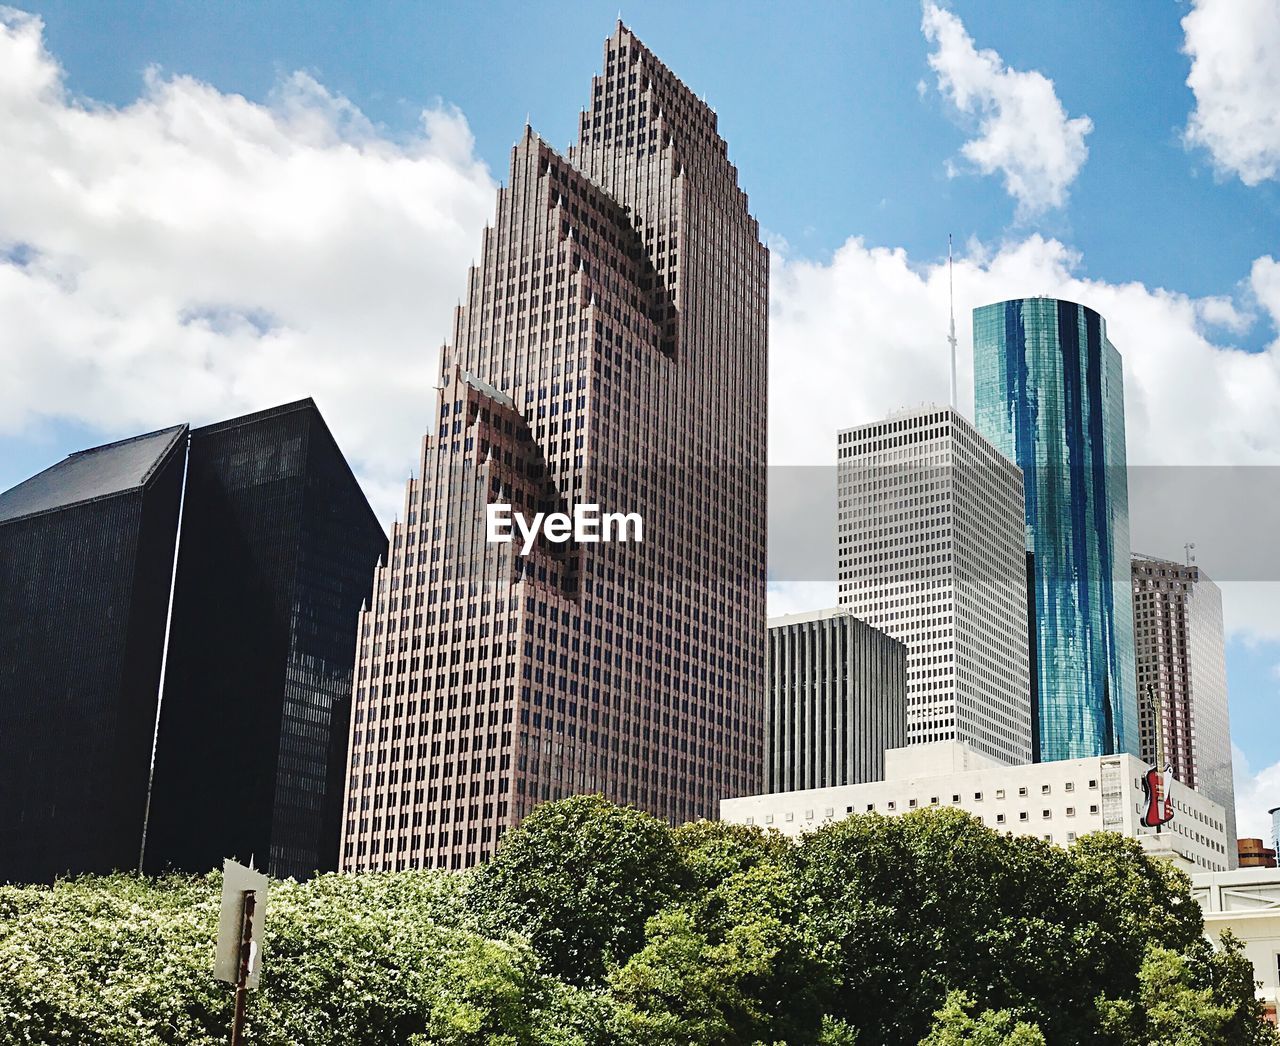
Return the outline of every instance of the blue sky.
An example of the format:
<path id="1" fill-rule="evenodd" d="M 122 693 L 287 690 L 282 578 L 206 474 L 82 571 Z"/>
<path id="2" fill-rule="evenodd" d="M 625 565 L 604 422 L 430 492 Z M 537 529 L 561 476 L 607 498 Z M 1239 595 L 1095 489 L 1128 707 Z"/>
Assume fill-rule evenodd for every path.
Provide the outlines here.
<path id="1" fill-rule="evenodd" d="M 17 332 L 12 399 L 0 391 L 0 489 L 80 447 L 185 417 L 198 421 L 315 391 L 381 510 L 393 511 L 425 418 L 426 360 L 432 359 L 525 116 L 552 145 L 567 146 L 619 8 L 612 3 L 29 3 L 19 4 L 40 22 L 10 15 L 8 46 L 27 46 L 0 113 L 0 161 L 23 191 L 0 205 L 0 275 L 24 281 L 8 300 L 0 280 L 0 325 Z M 1273 116 L 1276 66 L 1250 67 L 1222 3 L 952 2 L 949 45 L 924 32 L 918 4 L 649 3 L 620 13 L 648 45 L 714 107 L 753 208 L 775 249 L 771 443 L 775 459 L 826 459 L 830 432 L 942 389 L 946 233 L 957 240 L 957 312 L 999 297 L 1052 292 L 1087 300 L 1106 314 L 1126 363 L 1131 456 L 1159 464 L 1280 464 L 1280 427 L 1273 423 L 1280 285 L 1271 257 L 1280 252 L 1280 132 Z M 1246 599 L 1226 590 L 1234 733 L 1260 788 L 1280 789 L 1280 612 L 1273 586 Z M 1077 159 L 1027 177 L 1058 179 L 1059 202 L 1026 204 L 1006 183 L 1021 148 L 1072 147 L 1069 124 L 1021 144 L 1055 103 L 1076 128 Z M 963 151 L 984 138 L 1004 151 L 988 172 Z M 1280 29 L 1264 12 L 1244 36 L 1263 43 Z M 799 398 L 825 372 L 831 391 L 820 405 Z M 1187 84 L 1194 56 L 1206 73 L 1199 93 Z M 190 319 L 213 312 L 233 318 L 215 329 Z M 367 375 L 403 375 L 394 394 Z M 1186 142 L 1195 112 L 1203 117 L 1199 145 Z M 63 90 L 44 82 L 49 69 L 61 70 Z M 1239 81 L 1209 73 L 1243 68 Z"/>
<path id="2" fill-rule="evenodd" d="M 917 85 L 931 80 L 916 4 L 658 3 L 621 10 L 625 21 L 716 108 L 755 212 L 764 227 L 810 255 L 832 251 L 854 232 L 871 243 L 905 247 L 917 259 L 945 252 L 945 238 L 995 240 L 1016 224 L 1011 203 L 996 178 L 947 178 L 946 165 L 966 136 L 935 91 L 922 98 Z M 394 133 L 410 132 L 424 106 L 439 98 L 462 109 L 476 138 L 478 154 L 499 174 L 526 117 L 552 144 L 567 145 L 618 5 L 605 3 L 331 3 L 299 4 L 99 3 L 80 1 L 21 5 L 45 18 L 47 43 L 63 63 L 75 92 L 120 105 L 137 97 L 143 70 L 152 64 L 254 99 L 266 99 L 281 71 L 307 70 Z M 1070 206 L 1029 223 L 1085 252 L 1090 275 L 1114 281 L 1135 279 L 1197 295 L 1230 293 L 1254 257 L 1275 249 L 1280 217 L 1280 189 L 1274 182 L 1253 188 L 1215 176 L 1209 163 L 1181 143 L 1191 105 L 1180 22 L 1189 5 L 985 1 L 953 5 L 979 47 L 995 49 L 1010 67 L 1045 71 L 1069 113 L 1091 116 L 1090 159 L 1072 188 Z"/>

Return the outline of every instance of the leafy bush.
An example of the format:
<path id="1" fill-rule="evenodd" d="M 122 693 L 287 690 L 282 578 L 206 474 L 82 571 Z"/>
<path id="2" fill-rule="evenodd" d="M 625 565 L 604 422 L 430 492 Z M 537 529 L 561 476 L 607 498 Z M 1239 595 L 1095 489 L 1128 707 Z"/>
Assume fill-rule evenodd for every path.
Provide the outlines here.
<path id="1" fill-rule="evenodd" d="M 260 988 L 249 1003 L 249 1041 L 257 1046 L 364 1044 L 535 1046 L 896 1046 L 902 1044 L 1170 1043 L 1257 1046 L 1277 1041 L 1255 1001 L 1251 966 L 1233 939 L 1211 948 L 1185 877 L 1118 836 L 1091 835 L 1065 851 L 1031 839 L 1003 837 L 956 810 L 926 810 L 895 818 L 855 816 L 792 842 L 754 827 L 701 823 L 675 828 L 593 796 L 545 804 L 508 836 L 492 865 L 460 876 L 426 870 L 272 883 Z M 152 1045 L 225 1043 L 233 993 L 211 977 L 221 877 L 199 878 L 83 877 L 44 887 L 0 887 L 0 1044 Z"/>

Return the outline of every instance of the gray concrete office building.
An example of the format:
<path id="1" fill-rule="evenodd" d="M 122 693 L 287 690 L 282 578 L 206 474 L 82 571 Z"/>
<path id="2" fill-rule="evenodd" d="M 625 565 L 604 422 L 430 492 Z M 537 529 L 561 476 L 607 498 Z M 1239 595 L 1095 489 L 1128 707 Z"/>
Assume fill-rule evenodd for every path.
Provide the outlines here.
<path id="1" fill-rule="evenodd" d="M 907 651 L 904 645 L 845 610 L 833 609 L 771 618 L 769 624 L 765 746 L 766 793 L 878 781 L 884 778 L 884 751 L 906 744 Z"/>
<path id="2" fill-rule="evenodd" d="M 838 433 L 838 605 L 907 645 L 907 743 L 963 741 L 987 756 L 1012 765 L 1030 762 L 1033 755 L 1023 490 L 1022 473 L 953 408 L 927 407 Z"/>

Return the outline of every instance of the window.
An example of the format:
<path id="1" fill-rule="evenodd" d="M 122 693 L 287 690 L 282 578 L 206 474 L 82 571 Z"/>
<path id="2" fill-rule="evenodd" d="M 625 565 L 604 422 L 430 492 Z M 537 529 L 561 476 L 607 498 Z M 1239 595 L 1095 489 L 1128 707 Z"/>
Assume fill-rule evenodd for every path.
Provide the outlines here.
<path id="1" fill-rule="evenodd" d="M 1019 821 L 1026 821 L 1030 818 L 1027 811 L 1021 811 L 1019 814 Z"/>
<path id="2" fill-rule="evenodd" d="M 774 821 L 774 814 L 767 814 L 765 817 L 765 824 L 772 824 Z"/>
<path id="3" fill-rule="evenodd" d="M 1074 782 L 1066 782 L 1064 785 L 1064 790 L 1068 792 L 1074 791 Z"/>
<path id="4" fill-rule="evenodd" d="M 1098 805 L 1094 804 L 1090 806 L 1090 815 L 1097 815 L 1099 810 Z"/>
<path id="5" fill-rule="evenodd" d="M 1075 808 L 1072 806 L 1068 806 L 1065 811 L 1066 816 L 1071 817 L 1075 817 Z"/>
<path id="6" fill-rule="evenodd" d="M 1050 819 L 1052 815 L 1050 809 L 1044 809 L 1042 812 L 1042 819 Z"/>
<path id="7" fill-rule="evenodd" d="M 887 807 L 890 812 L 896 810 L 896 802 L 892 800 L 887 802 Z"/>
<path id="8" fill-rule="evenodd" d="M 938 805 L 940 799 L 936 796 L 932 796 L 930 800 L 930 805 Z"/>
<path id="9" fill-rule="evenodd" d="M 1047 784 L 1043 784 L 1041 788 L 1041 794 L 1046 795 L 1051 793 L 1051 785 Z"/>
<path id="10" fill-rule="evenodd" d="M 785 819 L 788 823 L 794 821 L 794 812 L 787 812 L 785 815 Z"/>
<path id="11" fill-rule="evenodd" d="M 953 794 L 952 799 L 952 803 L 960 803 L 960 794 Z"/>
<path id="12" fill-rule="evenodd" d="M 1087 786 L 1091 789 L 1095 789 L 1098 787 L 1098 783 L 1096 779 L 1090 779 Z"/>
<path id="13" fill-rule="evenodd" d="M 979 791 L 974 793 L 974 800 L 979 802 L 983 800 L 983 793 Z"/>
<path id="14" fill-rule="evenodd" d="M 914 809 L 917 805 L 917 799 L 913 798 L 909 800 L 909 807 Z"/>
<path id="15" fill-rule="evenodd" d="M 1007 816 L 1003 813 L 997 813 L 996 818 L 997 824 L 1004 824 Z"/>
<path id="16" fill-rule="evenodd" d="M 754 825 L 754 818 L 750 816 L 746 818 L 745 823 L 748 825 Z"/>
<path id="17" fill-rule="evenodd" d="M 1027 786 L 1020 786 L 1018 790 L 1019 797 L 1025 797 L 1027 794 Z"/>
<path id="18" fill-rule="evenodd" d="M 995 794 L 996 800 L 1003 800 L 1005 797 L 1005 789 L 997 789 Z"/>

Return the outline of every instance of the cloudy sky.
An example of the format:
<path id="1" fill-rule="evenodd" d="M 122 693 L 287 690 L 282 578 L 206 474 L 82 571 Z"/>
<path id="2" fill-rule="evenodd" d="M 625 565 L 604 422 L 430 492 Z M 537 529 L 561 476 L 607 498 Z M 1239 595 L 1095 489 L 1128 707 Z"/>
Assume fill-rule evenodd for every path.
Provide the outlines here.
<path id="1" fill-rule="evenodd" d="M 962 408 L 971 404 L 968 310 L 989 301 L 1038 293 L 1069 297 L 1100 310 L 1125 361 L 1129 461 L 1174 475 L 1232 467 L 1238 502 L 1216 522 L 1177 512 L 1142 551 L 1176 558 L 1194 540 L 1201 564 L 1223 582 L 1242 833 L 1263 833 L 1266 807 L 1280 803 L 1280 579 L 1274 547 L 1260 548 L 1251 572 L 1238 533 L 1265 544 L 1280 520 L 1265 507 L 1280 487 L 1280 225 L 1280 7 L 1270 0 L 1101 5 L 958 0 L 946 6 L 652 2 L 622 16 L 713 107 L 772 249 L 771 460 L 780 465 L 830 465 L 834 430 L 947 395 L 945 237 L 955 235 Z M 568 145 L 618 8 L 614 3 L 195 5 L 62 0 L 0 11 L 0 490 L 82 447 L 181 420 L 206 421 L 314 395 L 384 518 L 395 513 L 431 409 L 432 366 L 525 118 L 552 144 Z M 782 582 L 773 591 L 775 610 L 830 602 L 832 585 Z"/>

